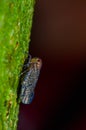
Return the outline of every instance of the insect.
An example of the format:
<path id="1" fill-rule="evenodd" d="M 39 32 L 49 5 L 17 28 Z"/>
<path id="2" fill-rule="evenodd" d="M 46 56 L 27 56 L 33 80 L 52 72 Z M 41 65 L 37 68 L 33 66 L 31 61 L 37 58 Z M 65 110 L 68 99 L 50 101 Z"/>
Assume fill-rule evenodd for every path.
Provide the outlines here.
<path id="1" fill-rule="evenodd" d="M 25 71 L 20 75 L 22 75 L 21 80 L 21 86 L 20 99 L 22 103 L 26 104 L 30 104 L 32 101 L 34 97 L 34 90 L 36 86 L 36 82 L 37 83 L 41 68 L 42 64 L 42 60 L 41 59 L 36 57 L 32 58 L 31 59 L 31 55 L 29 59 L 29 60 L 26 65 Z"/>

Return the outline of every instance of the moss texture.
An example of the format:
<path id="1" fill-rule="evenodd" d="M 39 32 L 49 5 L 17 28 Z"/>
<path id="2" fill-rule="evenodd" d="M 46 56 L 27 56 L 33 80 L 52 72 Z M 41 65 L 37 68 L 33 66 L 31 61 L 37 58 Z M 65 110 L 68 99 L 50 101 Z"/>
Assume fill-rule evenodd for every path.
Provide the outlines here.
<path id="1" fill-rule="evenodd" d="M 16 99 L 17 97 L 17 89 L 19 81 L 20 76 L 19 76 L 22 69 L 22 68 L 24 61 L 28 54 L 27 55 L 29 45 L 28 44 L 30 40 L 30 36 L 32 23 L 32 20 L 34 8 L 34 0 L 0 0 L 0 130 L 15 130 L 17 129 L 17 125 L 19 108 L 19 104 Z"/>

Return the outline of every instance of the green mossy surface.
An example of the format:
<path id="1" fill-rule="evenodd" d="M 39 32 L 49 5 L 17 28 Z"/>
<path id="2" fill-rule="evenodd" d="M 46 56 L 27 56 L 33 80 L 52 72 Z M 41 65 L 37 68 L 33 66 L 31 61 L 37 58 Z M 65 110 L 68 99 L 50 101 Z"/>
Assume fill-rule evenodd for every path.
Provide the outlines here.
<path id="1" fill-rule="evenodd" d="M 32 20 L 34 8 L 34 0 L 0 0 L 0 130 L 15 130 L 17 129 L 17 125 L 19 108 L 19 104 L 16 99 L 17 97 L 17 89 L 19 81 L 20 76 L 19 76 L 22 69 L 23 64 L 25 59 L 27 56 L 28 49 L 29 45 L 28 44 L 30 40 L 30 36 L 32 23 Z"/>

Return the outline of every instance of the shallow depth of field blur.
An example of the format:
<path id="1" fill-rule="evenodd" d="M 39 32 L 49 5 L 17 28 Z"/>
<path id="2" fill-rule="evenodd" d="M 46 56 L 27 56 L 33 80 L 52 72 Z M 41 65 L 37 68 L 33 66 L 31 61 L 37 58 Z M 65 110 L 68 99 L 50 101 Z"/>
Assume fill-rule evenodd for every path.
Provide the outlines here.
<path id="1" fill-rule="evenodd" d="M 41 73 L 35 92 L 35 97 L 32 103 L 29 105 L 20 104 L 20 112 L 19 117 L 18 130 L 46 130 L 50 129 L 55 130 L 85 130 L 86 128 L 86 93 L 85 89 L 86 85 L 86 2 L 82 1 L 74 1 L 60 0 L 62 1 L 56 0 L 42 0 L 40 1 L 38 0 L 35 7 L 35 11 L 34 15 L 32 32 L 31 37 L 30 50 L 30 54 L 33 56 L 37 56 L 43 59 L 43 66 L 41 72 Z"/>

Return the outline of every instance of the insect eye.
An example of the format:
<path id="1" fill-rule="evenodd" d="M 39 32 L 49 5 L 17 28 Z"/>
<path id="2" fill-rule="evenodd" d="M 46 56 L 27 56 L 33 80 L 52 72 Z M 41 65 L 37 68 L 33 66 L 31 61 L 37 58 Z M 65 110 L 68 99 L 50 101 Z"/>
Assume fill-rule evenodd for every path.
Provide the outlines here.
<path id="1" fill-rule="evenodd" d="M 40 62 L 42 60 L 38 59 L 37 61 Z"/>

